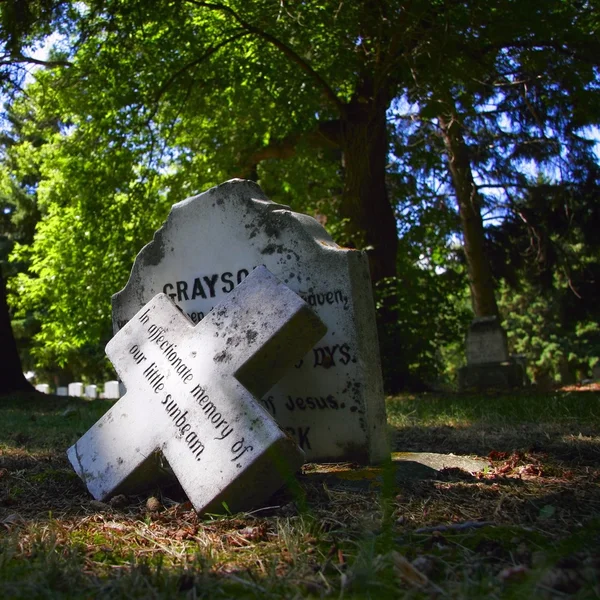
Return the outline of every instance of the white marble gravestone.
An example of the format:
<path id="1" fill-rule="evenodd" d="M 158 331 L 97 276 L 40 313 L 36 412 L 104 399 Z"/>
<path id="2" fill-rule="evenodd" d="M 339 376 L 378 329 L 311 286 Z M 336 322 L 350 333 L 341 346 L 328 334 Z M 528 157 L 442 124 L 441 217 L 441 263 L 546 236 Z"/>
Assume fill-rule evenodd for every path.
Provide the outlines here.
<path id="1" fill-rule="evenodd" d="M 42 393 L 49 394 L 50 392 L 50 386 L 47 384 L 37 384 L 35 387 L 36 390 Z"/>
<path id="2" fill-rule="evenodd" d="M 92 399 L 96 399 L 97 397 L 97 386 L 93 384 L 91 384 L 85 386 L 84 394 L 86 398 Z"/>
<path id="3" fill-rule="evenodd" d="M 328 327 L 328 333 L 262 399 L 263 404 L 287 432 L 294 437 L 311 461 L 354 461 L 376 463 L 389 457 L 386 430 L 387 426 L 371 286 L 366 253 L 339 247 L 316 220 L 270 201 L 254 182 L 233 180 L 173 206 L 167 220 L 136 258 L 129 281 L 123 290 L 113 296 L 113 326 L 116 333 L 155 294 L 164 292 L 195 322 L 199 322 L 256 267 L 263 264 L 310 305 Z"/>
<path id="4" fill-rule="evenodd" d="M 81 397 L 83 394 L 83 384 L 80 382 L 74 382 L 69 384 L 68 385 L 68 395 L 70 396 L 77 397 Z"/>
<path id="5" fill-rule="evenodd" d="M 101 500 L 114 494 L 156 480 L 148 472 L 156 464 L 152 458 L 159 449 L 198 512 L 221 508 L 222 501 L 232 510 L 247 508 L 267 498 L 304 463 L 304 455 L 293 440 L 285 434 L 257 401 L 325 332 L 325 326 L 305 302 L 264 268 L 259 268 L 196 327 L 164 294 L 158 295 L 142 308 L 108 344 L 106 351 L 128 391 L 68 452 L 70 461 L 95 498 Z"/>
<path id="6" fill-rule="evenodd" d="M 68 388 L 63 386 L 59 386 L 58 388 L 57 386 L 57 395 L 60 396 L 67 396 L 68 394 Z"/>
<path id="7" fill-rule="evenodd" d="M 103 395 L 104 399 L 118 399 L 121 397 L 120 390 L 119 381 L 107 381 L 104 386 L 104 393 Z"/>

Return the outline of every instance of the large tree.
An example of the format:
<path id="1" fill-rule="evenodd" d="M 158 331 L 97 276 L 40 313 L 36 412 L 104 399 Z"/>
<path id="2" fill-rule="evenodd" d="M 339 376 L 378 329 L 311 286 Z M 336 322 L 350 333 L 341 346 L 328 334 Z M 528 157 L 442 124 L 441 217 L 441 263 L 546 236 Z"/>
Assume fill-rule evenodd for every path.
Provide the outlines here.
<path id="1" fill-rule="evenodd" d="M 0 269 L 0 338 L 2 341 L 0 352 L 0 395 L 11 393 L 17 391 L 29 391 L 33 389 L 31 385 L 26 379 L 22 371 L 20 359 L 11 326 L 10 315 L 7 303 L 5 282 Z"/>
<path id="2" fill-rule="evenodd" d="M 472 289 L 477 313 L 494 312 L 493 282 L 486 270 L 486 243 L 481 211 L 497 198 L 481 185 L 499 185 L 500 175 L 513 171 L 519 156 L 510 157 L 511 146 L 531 147 L 532 125 L 524 125 L 520 131 L 503 131 L 503 120 L 526 114 L 533 84 L 543 91 L 562 90 L 566 68 L 540 80 L 544 64 L 558 65 L 562 56 L 583 52 L 593 42 L 593 23 L 584 20 L 586 9 L 573 0 L 538 0 L 528 5 L 512 0 L 490 4 L 447 0 L 382 0 L 373 4 L 311 1 L 293 4 L 264 0 L 250 3 L 236 0 L 221 3 L 192 0 L 108 0 L 73 4 L 69 19 L 62 22 L 64 52 L 53 55 L 53 62 L 70 66 L 38 74 L 26 92 L 34 113 L 60 122 L 44 149 L 34 154 L 42 177 L 37 196 L 43 217 L 34 246 L 17 250 L 17 256 L 31 261 L 31 277 L 22 277 L 16 285 L 29 304 L 36 304 L 47 315 L 40 337 L 47 360 L 81 350 L 87 341 L 100 339 L 107 332 L 109 294 L 122 285 L 134 255 L 166 213 L 171 203 L 230 177 L 242 175 L 258 178 L 272 198 L 322 215 L 340 242 L 368 249 L 375 282 L 396 276 L 400 198 L 390 193 L 406 190 L 395 181 L 390 189 L 390 171 L 400 164 L 409 167 L 400 177 L 446 181 L 450 197 L 443 209 L 451 213 L 458 201 Z M 487 104 L 504 99 L 511 110 L 498 109 L 496 116 L 485 114 Z M 404 101 L 415 103 L 413 116 L 399 115 Z M 419 151 L 410 140 L 426 140 L 428 152 Z M 553 94 L 552 103 L 561 107 L 560 93 Z M 394 112 L 399 127 L 389 127 Z M 416 182 L 413 192 L 426 187 Z"/>
<path id="3" fill-rule="evenodd" d="M 416 118 L 434 123 L 434 127 L 420 127 L 416 138 L 439 134 L 439 151 L 446 156 L 447 184 L 458 209 L 474 312 L 476 316 L 498 315 L 494 279 L 488 255 L 490 248 L 484 225 L 484 212 L 500 220 L 510 213 L 519 211 L 519 200 L 537 185 L 539 174 L 547 174 L 552 181 L 567 183 L 573 180 L 573 170 L 583 152 L 592 157 L 593 141 L 585 140 L 585 128 L 599 124 L 598 67 L 599 39 L 597 35 L 598 12 L 588 5 L 561 0 L 548 0 L 523 3 L 507 0 L 490 5 L 479 3 L 447 3 L 447 28 L 444 34 L 430 40 L 428 61 L 423 53 L 410 57 L 415 84 L 408 90 L 408 100 L 420 104 Z M 425 171 L 431 172 L 433 143 L 426 158 Z"/>
<path id="4" fill-rule="evenodd" d="M 5 101 L 21 92 L 29 68 L 35 65 L 56 66 L 57 62 L 35 59 L 30 53 L 31 45 L 60 27 L 63 15 L 62 9 L 66 3 L 59 0 L 5 0 L 0 7 L 0 91 Z M 14 204 L 7 200 L 7 188 L 10 184 L 6 171 L 6 165 L 3 165 L 2 182 L 2 200 L 0 204 L 3 219 L 0 231 L 0 337 L 2 341 L 0 353 L 0 395 L 18 391 L 29 391 L 33 389 L 23 374 L 17 347 L 11 324 L 11 315 L 7 300 L 6 282 L 1 267 L 6 265 L 6 259 L 14 238 L 11 220 Z M 1 143 L 5 147 L 5 138 Z"/>

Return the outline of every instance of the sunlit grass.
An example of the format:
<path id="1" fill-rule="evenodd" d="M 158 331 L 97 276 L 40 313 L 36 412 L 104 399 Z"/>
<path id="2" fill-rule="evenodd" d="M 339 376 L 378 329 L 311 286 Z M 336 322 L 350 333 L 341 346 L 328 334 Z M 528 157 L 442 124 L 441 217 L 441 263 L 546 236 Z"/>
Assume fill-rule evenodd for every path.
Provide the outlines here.
<path id="1" fill-rule="evenodd" d="M 408 394 L 391 397 L 387 400 L 388 421 L 392 426 L 401 427 L 418 422 L 422 426 L 464 426 L 479 422 L 500 426 L 518 423 L 580 424 L 590 427 L 600 428 L 600 394 L 595 392 L 558 392 L 546 394 L 521 392 L 520 393 L 500 395 L 483 395 L 467 394 L 443 395 L 425 394 L 417 396 Z"/>

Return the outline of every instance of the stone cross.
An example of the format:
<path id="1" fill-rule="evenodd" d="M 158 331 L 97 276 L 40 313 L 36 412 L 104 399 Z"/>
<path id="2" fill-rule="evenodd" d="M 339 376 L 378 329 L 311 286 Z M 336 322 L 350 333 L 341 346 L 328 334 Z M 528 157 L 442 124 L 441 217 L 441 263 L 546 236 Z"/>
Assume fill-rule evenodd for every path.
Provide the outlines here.
<path id="1" fill-rule="evenodd" d="M 257 401 L 326 331 L 325 326 L 302 299 L 281 283 L 265 267 L 259 267 L 196 327 L 163 293 L 158 295 L 140 310 L 107 345 L 106 351 L 128 391 L 68 452 L 69 460 L 94 497 L 99 500 L 158 481 L 158 459 L 164 457 L 198 512 L 221 508 L 222 501 L 232 510 L 247 508 L 267 498 L 303 463 L 304 455 Z"/>

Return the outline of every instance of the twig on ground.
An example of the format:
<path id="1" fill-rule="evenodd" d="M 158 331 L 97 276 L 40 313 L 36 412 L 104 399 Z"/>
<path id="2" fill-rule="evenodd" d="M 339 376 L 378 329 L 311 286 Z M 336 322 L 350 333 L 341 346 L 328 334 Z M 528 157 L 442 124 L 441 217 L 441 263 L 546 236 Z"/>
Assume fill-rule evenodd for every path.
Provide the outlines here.
<path id="1" fill-rule="evenodd" d="M 462 531 L 468 529 L 474 529 L 489 526 L 495 526 L 496 523 L 489 521 L 466 521 L 466 522 L 454 524 L 432 526 L 420 528 L 413 532 L 417 534 L 431 533 L 436 531 L 440 532 L 451 531 Z"/>

